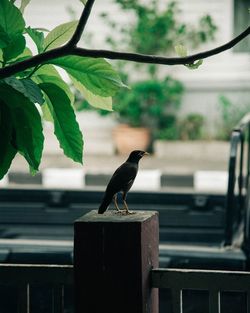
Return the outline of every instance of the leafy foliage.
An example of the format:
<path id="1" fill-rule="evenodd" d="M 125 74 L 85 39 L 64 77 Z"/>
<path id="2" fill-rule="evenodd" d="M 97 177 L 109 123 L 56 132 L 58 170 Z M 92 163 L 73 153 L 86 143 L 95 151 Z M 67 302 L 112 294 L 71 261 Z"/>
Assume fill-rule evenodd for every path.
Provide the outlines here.
<path id="1" fill-rule="evenodd" d="M 43 51 L 44 43 L 44 33 L 36 30 L 37 29 L 34 29 L 29 26 L 25 29 L 27 33 L 31 38 L 34 42 L 37 48 L 38 53 L 42 52 Z"/>
<path id="2" fill-rule="evenodd" d="M 7 105 L 9 109 L 13 127 L 12 134 L 11 143 L 25 158 L 30 166 L 32 170 L 37 171 L 41 160 L 44 139 L 42 131 L 42 126 L 41 117 L 35 105 L 23 94 L 5 83 L 1 83 L 0 88 L 0 97 L 1 101 Z"/>
<path id="3" fill-rule="evenodd" d="M 55 66 L 59 66 L 67 72 L 79 91 L 86 95 L 90 103 L 99 108 L 112 110 L 112 98 L 119 89 L 124 86 L 118 75 L 107 61 L 103 59 L 94 59 L 75 56 L 66 56 L 21 72 L 13 76 L 0 80 L 0 180 L 7 173 L 13 159 L 18 152 L 25 158 L 29 165 L 32 174 L 39 170 L 39 166 L 41 161 L 44 141 L 42 118 L 54 123 L 55 134 L 65 155 L 77 162 L 83 163 L 83 138 L 73 108 L 74 96 L 68 84 L 62 79 Z M 26 45 L 26 39 L 27 35 L 34 41 L 38 54 L 59 47 L 67 43 L 75 31 L 78 21 L 73 21 L 59 25 L 48 33 L 25 24 L 23 13 L 30 0 L 21 0 L 19 9 L 13 0 L 0 0 L 0 68 L 4 67 L 26 59 L 32 57 L 32 52 Z"/>
<path id="4" fill-rule="evenodd" d="M 180 45 L 175 46 L 175 50 L 178 55 L 178 56 L 182 57 L 186 57 L 188 55 L 186 47 L 184 47 L 184 46 L 180 44 Z M 193 63 L 189 64 L 185 64 L 186 67 L 190 69 L 197 69 L 203 62 L 203 60 L 201 59 Z"/>
<path id="5" fill-rule="evenodd" d="M 16 37 L 22 34 L 25 26 L 25 23 L 21 13 L 10 1 L 6 0 L 1 0 L 0 3 L 0 22 L 1 38 L 1 42 L 5 42 L 0 47 L 3 48 L 7 47 L 11 42 L 13 42 Z"/>
<path id="6" fill-rule="evenodd" d="M 105 97 L 113 96 L 121 87 L 125 87 L 122 83 L 117 73 L 114 71 L 109 63 L 103 59 L 84 58 L 77 56 L 71 56 L 67 57 L 64 57 L 50 61 L 54 64 L 63 68 L 80 83 L 93 93 L 100 96 Z"/>
<path id="7" fill-rule="evenodd" d="M 25 24 L 24 20 L 21 13 L 12 3 L 7 0 L 2 0 L 0 3 L 0 47 L 2 50 L 3 61 L 5 62 L 17 56 L 22 53 L 25 47 L 25 39 L 23 35 Z"/>
<path id="8" fill-rule="evenodd" d="M 4 82 L 10 86 L 14 89 L 18 91 L 28 98 L 31 102 L 40 104 L 41 106 L 44 102 L 44 100 L 43 95 L 40 89 L 30 78 L 26 78 L 18 79 L 14 77 L 11 77 L 4 79 Z"/>
<path id="9" fill-rule="evenodd" d="M 191 113 L 186 116 L 178 119 L 175 115 L 168 115 L 165 120 L 165 123 L 169 126 L 161 129 L 158 134 L 158 139 L 163 140 L 197 140 L 204 139 L 203 129 L 205 120 L 201 114 L 197 113 Z"/>
<path id="10" fill-rule="evenodd" d="M 31 0 L 21 0 L 21 4 L 20 9 L 21 13 L 23 14 L 26 7 L 29 3 Z"/>
<path id="11" fill-rule="evenodd" d="M 13 125 L 11 117 L 9 108 L 8 107 L 5 103 L 1 101 L 0 106 L 0 140 L 1 144 L 0 155 L 0 179 L 2 179 L 5 174 L 8 170 L 13 159 L 17 152 L 16 148 L 14 147 L 12 142 L 13 132 Z"/>
<path id="12" fill-rule="evenodd" d="M 65 155 L 71 158 L 77 162 L 82 163 L 82 150 L 83 142 L 82 137 L 73 109 L 71 105 L 70 100 L 65 92 L 58 85 L 51 83 L 43 83 L 39 85 L 41 89 L 45 92 L 49 100 L 47 103 L 50 112 L 54 120 L 55 134 L 59 141 L 60 145 L 63 150 Z"/>
<path id="13" fill-rule="evenodd" d="M 220 95 L 219 98 L 218 104 L 218 108 L 220 112 L 222 122 L 218 126 L 218 131 L 217 138 L 221 140 L 228 140 L 230 137 L 232 129 L 236 126 L 243 117 L 245 114 L 249 113 L 250 109 L 250 104 L 248 103 L 235 103 L 228 98 L 228 97 L 224 95 Z"/>
<path id="14" fill-rule="evenodd" d="M 115 99 L 116 103 L 116 110 L 118 113 L 121 121 L 129 124 L 134 127 L 143 126 L 149 127 L 156 132 L 165 125 L 165 118 L 170 114 L 176 111 L 180 104 L 183 87 L 181 83 L 170 77 L 166 77 L 163 81 L 153 80 L 142 81 L 131 84 L 132 92 L 120 92 Z M 167 102 L 169 106 L 165 106 Z"/>
<path id="15" fill-rule="evenodd" d="M 56 27 L 50 32 L 48 34 L 45 38 L 44 41 L 43 46 L 44 44 L 44 51 L 49 50 L 57 47 L 60 46 L 69 40 L 72 36 L 76 28 L 78 22 L 77 21 L 73 21 L 71 22 L 62 24 Z"/>
<path id="16" fill-rule="evenodd" d="M 88 90 L 81 84 L 75 79 L 72 76 L 71 78 L 72 82 L 73 82 L 76 89 L 81 92 L 88 103 L 91 103 L 92 107 L 99 109 L 103 109 L 109 111 L 113 111 L 112 106 L 112 97 L 101 97 L 98 95 L 93 94 L 93 93 Z"/>
<path id="17" fill-rule="evenodd" d="M 179 17 L 180 11 L 176 2 L 174 1 L 170 2 L 164 7 L 161 6 L 159 1 L 152 1 L 145 4 L 143 1 L 123 0 L 115 0 L 123 10 L 133 13 L 135 17 L 135 22 L 125 26 L 127 27 L 125 28 L 112 20 L 108 13 L 103 14 L 104 21 L 110 26 L 110 29 L 119 29 L 122 37 L 120 41 L 113 41 L 113 34 L 107 37 L 108 43 L 114 48 L 124 47 L 126 49 L 137 52 L 154 55 L 173 55 L 175 51 L 174 47 L 180 45 L 184 47 L 194 48 L 198 47 L 201 43 L 205 43 L 213 39 L 217 28 L 212 19 L 209 15 L 204 15 L 199 19 L 197 27 L 183 22 Z M 156 73 L 156 66 L 148 65 L 148 71 L 151 75 Z"/>
<path id="18" fill-rule="evenodd" d="M 185 140 L 194 140 L 201 139 L 202 137 L 202 132 L 204 124 L 204 118 L 202 115 L 195 113 L 189 113 L 184 119 L 183 118 L 179 124 L 179 128 L 180 136 L 179 134 L 180 139 Z"/>

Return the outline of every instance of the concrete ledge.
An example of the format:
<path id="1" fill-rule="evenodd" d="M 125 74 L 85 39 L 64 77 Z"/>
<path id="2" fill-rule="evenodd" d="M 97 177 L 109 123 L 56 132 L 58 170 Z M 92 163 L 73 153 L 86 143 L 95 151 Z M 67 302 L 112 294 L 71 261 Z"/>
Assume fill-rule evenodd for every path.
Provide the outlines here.
<path id="1" fill-rule="evenodd" d="M 189 159 L 194 161 L 199 160 L 199 162 L 204 160 L 204 164 L 206 164 L 207 160 L 216 160 L 216 162 L 222 161 L 227 163 L 229 155 L 229 150 L 230 146 L 229 142 L 219 141 L 163 141 L 157 140 L 154 145 L 155 149 L 155 153 L 156 157 L 162 158 L 166 157 L 170 158 L 174 160 L 180 160 L 184 161 Z"/>
<path id="2" fill-rule="evenodd" d="M 131 189 L 132 190 L 159 190 L 161 187 L 161 171 L 156 169 L 157 170 L 140 170 L 138 173 L 134 183 Z"/>
<path id="3" fill-rule="evenodd" d="M 161 183 L 160 181 L 161 187 L 166 187 L 170 186 L 177 187 L 193 187 L 194 185 L 194 175 L 188 174 L 184 175 L 174 174 L 170 174 L 162 173 L 161 178 Z"/>
<path id="4" fill-rule="evenodd" d="M 106 186 L 109 181 L 112 174 L 111 173 L 109 174 L 90 173 L 86 173 L 85 178 L 86 187 L 87 186 Z"/>
<path id="5" fill-rule="evenodd" d="M 225 193 L 227 190 L 228 177 L 228 173 L 227 172 L 217 171 L 197 171 L 194 175 L 194 189 L 197 191 L 201 192 L 213 189 Z"/>
<path id="6" fill-rule="evenodd" d="M 73 169 L 63 168 L 57 169 L 59 168 L 49 168 L 42 171 L 43 183 L 44 187 L 50 188 L 57 187 L 74 189 L 77 188 L 83 188 L 85 185 L 85 175 L 82 169 L 78 169 L 74 168 Z"/>
<path id="7" fill-rule="evenodd" d="M 192 174 L 174 174 L 159 170 L 140 170 L 133 186 L 132 190 L 136 191 L 143 190 L 152 190 L 156 191 L 165 188 L 191 188 L 198 192 L 207 192 L 211 191 L 220 192 L 226 192 L 227 184 L 227 172 L 223 171 L 196 171 Z M 56 188 L 77 189 L 81 189 L 85 187 L 92 188 L 100 187 L 100 188 L 104 189 L 113 173 L 101 173 L 85 172 L 81 169 L 50 169 L 42 171 L 35 176 L 32 176 L 28 173 L 20 172 L 11 172 L 0 182 L 2 187 L 20 186 L 31 185 L 42 186 L 46 188 Z M 216 180 L 216 184 L 213 183 Z"/>
<path id="8" fill-rule="evenodd" d="M 10 172 L 8 175 L 8 180 L 9 184 L 28 184 L 41 185 L 42 183 L 42 173 L 38 173 L 34 176 L 30 175 L 31 174 L 20 172 Z"/>

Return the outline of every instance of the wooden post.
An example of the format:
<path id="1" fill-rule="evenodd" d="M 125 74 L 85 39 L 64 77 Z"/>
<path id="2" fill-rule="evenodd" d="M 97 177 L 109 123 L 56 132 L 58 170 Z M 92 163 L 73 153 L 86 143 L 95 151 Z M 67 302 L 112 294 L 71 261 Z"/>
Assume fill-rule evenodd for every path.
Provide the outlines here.
<path id="1" fill-rule="evenodd" d="M 158 213 L 150 211 L 138 211 L 134 214 L 128 215 L 121 215 L 114 212 L 116 211 L 108 211 L 101 215 L 95 211 L 91 211 L 75 222 L 74 256 L 76 308 L 75 313 L 99 313 L 103 312 L 114 313 L 158 313 L 158 289 L 151 289 L 150 272 L 152 268 L 158 267 L 158 246 L 159 242 Z"/>

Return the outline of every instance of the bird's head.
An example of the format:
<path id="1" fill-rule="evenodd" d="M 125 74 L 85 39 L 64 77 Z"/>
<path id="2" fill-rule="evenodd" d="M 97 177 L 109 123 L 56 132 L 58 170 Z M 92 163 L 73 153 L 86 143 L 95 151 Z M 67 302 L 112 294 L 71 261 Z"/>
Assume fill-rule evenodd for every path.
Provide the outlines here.
<path id="1" fill-rule="evenodd" d="M 143 156 L 148 155 L 150 154 L 144 151 L 139 150 L 135 150 L 131 152 L 129 156 L 127 161 L 132 162 L 138 162 Z"/>

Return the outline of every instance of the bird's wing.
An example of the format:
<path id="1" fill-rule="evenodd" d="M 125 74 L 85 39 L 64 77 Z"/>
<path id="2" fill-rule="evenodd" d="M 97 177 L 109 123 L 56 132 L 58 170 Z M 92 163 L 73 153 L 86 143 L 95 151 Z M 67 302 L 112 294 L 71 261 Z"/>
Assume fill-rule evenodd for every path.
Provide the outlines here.
<path id="1" fill-rule="evenodd" d="M 114 194 L 122 190 L 129 190 L 133 183 L 136 176 L 138 170 L 138 166 L 136 164 L 132 164 L 128 162 L 125 162 L 116 170 L 111 178 L 109 183 L 107 187 L 107 190 L 115 192 L 112 194 Z"/>

